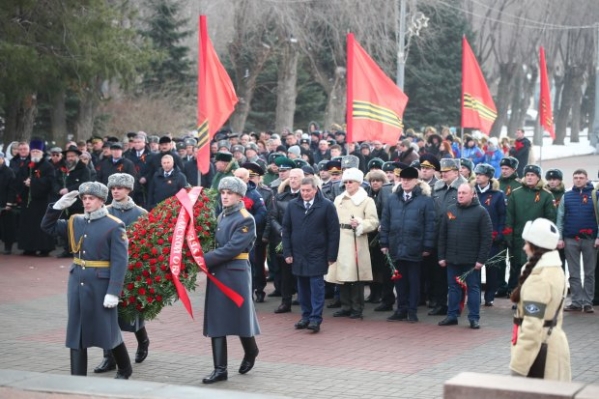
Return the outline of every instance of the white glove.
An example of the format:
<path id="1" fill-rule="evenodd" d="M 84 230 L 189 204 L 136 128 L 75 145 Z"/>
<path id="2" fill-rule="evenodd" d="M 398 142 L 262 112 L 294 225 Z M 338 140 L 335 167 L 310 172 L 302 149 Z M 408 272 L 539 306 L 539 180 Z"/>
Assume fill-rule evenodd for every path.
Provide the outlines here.
<path id="1" fill-rule="evenodd" d="M 104 300 L 103 306 L 106 308 L 113 308 L 117 306 L 119 301 L 119 298 L 116 296 L 110 294 L 106 294 Z"/>
<path id="2" fill-rule="evenodd" d="M 75 203 L 79 194 L 80 193 L 76 190 L 69 192 L 61 197 L 53 206 L 53 209 L 58 210 L 63 210 L 68 208 Z"/>

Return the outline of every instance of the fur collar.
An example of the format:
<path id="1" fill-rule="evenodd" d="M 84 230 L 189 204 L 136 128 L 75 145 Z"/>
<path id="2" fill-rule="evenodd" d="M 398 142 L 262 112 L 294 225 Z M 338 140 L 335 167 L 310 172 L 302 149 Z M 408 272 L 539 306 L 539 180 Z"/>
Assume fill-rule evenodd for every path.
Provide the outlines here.
<path id="1" fill-rule="evenodd" d="M 133 209 L 136 205 L 132 199 L 131 197 L 127 197 L 127 200 L 122 202 L 118 202 L 113 199 L 112 204 L 111 202 L 111 207 L 118 210 L 128 210 Z"/>
<path id="2" fill-rule="evenodd" d="M 543 254 L 535 266 L 534 270 L 546 267 L 557 267 L 561 268 L 561 259 L 557 250 L 554 250 Z"/>
<path id="3" fill-rule="evenodd" d="M 223 216 L 227 216 L 239 211 L 245 206 L 243 201 L 241 201 L 236 204 L 228 207 L 224 207 L 222 213 Z"/>
<path id="4" fill-rule="evenodd" d="M 489 183 L 491 185 L 490 190 L 497 191 L 501 190 L 500 189 L 500 185 L 499 181 L 495 178 L 492 178 Z M 470 185 L 478 190 L 477 185 L 475 180 L 474 180 L 470 182 Z"/>
<path id="5" fill-rule="evenodd" d="M 107 206 L 102 205 L 102 207 L 97 210 L 90 213 L 86 212 L 85 211 L 83 217 L 86 219 L 92 220 L 96 220 L 104 217 L 108 215 L 108 211 L 106 207 Z"/>
<path id="6" fill-rule="evenodd" d="M 349 198 L 355 206 L 359 206 L 362 202 L 368 198 L 369 198 L 367 192 L 361 187 L 359 187 L 357 192 L 353 195 L 349 195 L 348 191 L 344 191 L 342 195 L 346 198 Z"/>
<path id="7" fill-rule="evenodd" d="M 468 182 L 463 176 L 459 175 L 458 176 L 450 185 L 450 188 L 454 188 L 456 190 L 458 189 L 460 185 L 464 183 L 468 183 Z M 440 179 L 435 183 L 434 187 L 434 191 L 438 191 L 443 189 L 447 186 L 446 185 L 444 181 Z"/>

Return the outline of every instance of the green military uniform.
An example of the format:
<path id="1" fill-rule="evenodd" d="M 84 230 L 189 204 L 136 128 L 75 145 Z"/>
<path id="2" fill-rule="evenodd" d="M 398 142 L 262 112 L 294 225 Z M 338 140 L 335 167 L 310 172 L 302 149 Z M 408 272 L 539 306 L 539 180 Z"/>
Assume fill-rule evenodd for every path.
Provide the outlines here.
<path id="1" fill-rule="evenodd" d="M 504 192 L 507 200 L 514 190 L 522 186 L 520 182 L 516 173 L 513 173 L 512 175 L 506 178 L 502 177 L 499 178 L 500 190 Z"/>
<path id="2" fill-rule="evenodd" d="M 540 179 L 536 186 L 532 188 L 524 185 L 512 191 L 508 199 L 506 223 L 506 228 L 504 232 L 504 236 L 507 243 L 513 254 L 511 262 L 511 266 L 516 272 L 510 274 L 509 288 L 514 288 L 516 284 L 521 266 L 526 263 L 527 258 L 523 250 L 524 242 L 522 238 L 522 232 L 527 221 L 531 221 L 542 217 L 554 222 L 556 218 L 556 209 L 553 196 L 550 191 L 546 190 L 543 186 L 543 181 Z"/>

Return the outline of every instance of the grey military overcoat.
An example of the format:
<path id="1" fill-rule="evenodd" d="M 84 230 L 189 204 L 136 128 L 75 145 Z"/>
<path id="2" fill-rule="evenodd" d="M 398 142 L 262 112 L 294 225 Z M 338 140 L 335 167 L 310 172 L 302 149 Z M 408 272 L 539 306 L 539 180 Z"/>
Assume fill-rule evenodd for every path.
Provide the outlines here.
<path id="1" fill-rule="evenodd" d="M 208 280 L 205 298 L 204 323 L 204 335 L 208 337 L 218 337 L 230 335 L 249 337 L 259 334 L 260 330 L 258 323 L 252 298 L 252 288 L 250 264 L 248 259 L 234 259 L 241 254 L 247 254 L 250 250 L 256 237 L 255 223 L 253 218 L 240 201 L 238 205 L 222 212 L 218 219 L 218 225 L 215 237 L 218 247 L 204 255 L 205 261 L 210 272 L 224 284 L 236 292 L 244 298 L 243 306 L 239 307 L 222 292 L 218 287 Z"/>
<path id="2" fill-rule="evenodd" d="M 75 215 L 73 224 L 75 245 L 80 245 L 80 251 L 75 255 L 82 259 L 97 261 L 110 261 L 110 267 L 97 268 L 80 266 L 74 263 L 70 266 L 67 297 L 68 311 L 66 346 L 72 349 L 99 347 L 107 350 L 115 348 L 123 342 L 117 319 L 118 315 L 117 308 L 105 308 L 103 304 L 105 295 L 109 294 L 120 297 L 128 263 L 128 240 L 123 222 L 109 214 L 103 207 L 105 216 L 91 220 L 81 215 Z M 41 224 L 42 229 L 49 234 L 69 240 L 67 220 L 59 220 L 62 211 L 53 209 L 50 203 Z"/>

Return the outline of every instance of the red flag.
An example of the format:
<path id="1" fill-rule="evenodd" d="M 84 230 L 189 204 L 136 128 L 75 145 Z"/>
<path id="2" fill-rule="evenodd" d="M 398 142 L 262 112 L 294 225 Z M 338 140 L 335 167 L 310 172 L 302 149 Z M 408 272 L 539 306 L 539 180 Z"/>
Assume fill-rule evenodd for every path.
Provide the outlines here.
<path id="1" fill-rule="evenodd" d="M 547 70 L 544 47 L 540 47 L 540 91 L 539 114 L 540 125 L 548 132 L 553 139 L 555 139 L 555 134 L 551 104 L 551 99 L 549 82 L 547 74 Z"/>
<path id="2" fill-rule="evenodd" d="M 208 35 L 206 15 L 199 15 L 199 44 L 198 67 L 198 112 L 197 116 L 198 126 L 198 148 L 196 154 L 198 169 L 203 173 L 208 173 L 210 158 L 209 143 L 216 132 L 226 121 L 234 110 L 235 105 L 238 101 L 232 82 L 221 63 Z"/>
<path id="3" fill-rule="evenodd" d="M 462 74 L 462 127 L 467 128 L 476 128 L 488 135 L 490 133 L 492 125 L 497 117 L 497 111 L 483 74 L 476 58 L 470 46 L 465 37 L 463 37 Z"/>
<path id="4" fill-rule="evenodd" d="M 347 39 L 347 142 L 353 142 L 377 139 L 384 143 L 396 143 L 402 132 L 403 126 L 403 115 L 408 98 L 380 68 L 356 41 L 353 34 L 349 33 Z"/>

